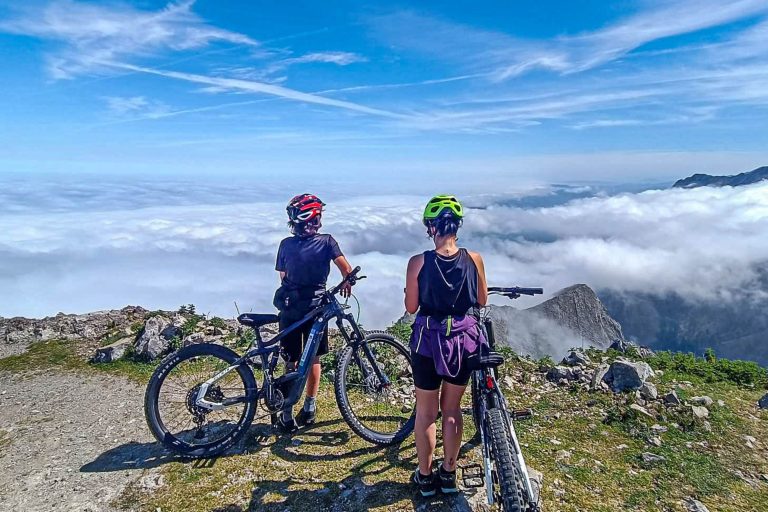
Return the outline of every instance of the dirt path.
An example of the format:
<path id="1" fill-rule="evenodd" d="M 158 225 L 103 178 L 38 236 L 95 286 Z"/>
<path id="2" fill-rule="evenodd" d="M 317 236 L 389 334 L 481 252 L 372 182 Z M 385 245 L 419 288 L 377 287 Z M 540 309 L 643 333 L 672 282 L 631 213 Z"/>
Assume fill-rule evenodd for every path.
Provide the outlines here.
<path id="1" fill-rule="evenodd" d="M 157 457 L 143 418 L 142 407 L 142 390 L 135 384 L 125 379 L 113 376 L 92 376 L 70 373 L 45 373 L 23 376 L 0 372 L 0 511 L 111 511 L 110 502 L 121 493 L 128 483 L 141 478 L 150 487 L 152 475 L 142 475 Z"/>

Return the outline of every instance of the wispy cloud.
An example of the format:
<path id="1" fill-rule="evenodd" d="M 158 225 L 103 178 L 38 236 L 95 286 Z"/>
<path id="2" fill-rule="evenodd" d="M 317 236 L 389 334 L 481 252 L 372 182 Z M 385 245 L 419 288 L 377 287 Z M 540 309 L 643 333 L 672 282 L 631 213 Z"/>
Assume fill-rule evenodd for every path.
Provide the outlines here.
<path id="1" fill-rule="evenodd" d="M 143 96 L 121 97 L 115 97 L 112 96 L 104 98 L 110 113 L 120 118 L 149 118 L 151 119 L 163 117 L 172 111 L 171 107 L 164 103 L 156 100 L 150 100 Z"/>
<path id="2" fill-rule="evenodd" d="M 270 95 L 296 101 L 334 107 L 366 114 L 398 119 L 404 118 L 404 115 L 370 107 L 351 102 L 332 99 L 313 94 L 306 93 L 277 85 L 248 80 L 226 78 L 173 71 L 161 70 L 114 62 L 102 62 L 103 65 L 121 69 L 161 76 L 216 87 L 225 90 L 243 91 Z"/>
<path id="3" fill-rule="evenodd" d="M 218 28 L 207 23 L 192 11 L 194 0 L 171 2 L 158 11 L 139 10 L 124 4 L 106 6 L 69 0 L 53 1 L 40 11 L 28 8 L 24 14 L 8 21 L 0 22 L 0 31 L 33 36 L 57 42 L 62 47 L 48 58 L 50 74 L 57 79 L 72 78 L 78 75 L 104 70 L 101 62 L 150 56 L 167 51 L 181 51 L 201 48 L 217 41 L 257 47 L 258 42 L 246 35 Z"/>
<path id="4" fill-rule="evenodd" d="M 566 74 L 587 70 L 615 60 L 648 43 L 666 38 L 682 35 L 768 13 L 768 4 L 762 0 L 738 0 L 730 3 L 718 0 L 683 0 L 678 2 L 646 3 L 646 8 L 634 15 L 620 20 L 603 28 L 576 35 L 565 35 L 545 40 L 525 39 L 406 11 L 370 19 L 374 33 L 391 44 L 420 52 L 431 57 L 459 64 L 465 69 L 491 72 L 495 80 L 504 80 L 540 69 Z"/>

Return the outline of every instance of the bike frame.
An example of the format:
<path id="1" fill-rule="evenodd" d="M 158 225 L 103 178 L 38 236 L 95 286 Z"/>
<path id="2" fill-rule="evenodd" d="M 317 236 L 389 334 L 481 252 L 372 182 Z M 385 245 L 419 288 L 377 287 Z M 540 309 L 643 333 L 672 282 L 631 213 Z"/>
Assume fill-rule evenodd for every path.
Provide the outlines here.
<path id="1" fill-rule="evenodd" d="M 500 408 L 506 413 L 505 417 L 512 442 L 512 447 L 529 499 L 533 500 L 533 490 L 530 482 L 530 478 L 515 431 L 512 419 L 509 414 L 508 404 L 499 387 L 496 379 L 495 370 L 491 368 L 482 368 L 472 372 L 472 384 L 478 392 L 479 403 L 472 404 L 477 409 L 479 421 L 478 429 L 480 433 L 483 450 L 483 462 L 485 474 L 486 492 L 489 506 L 495 502 L 493 492 L 493 481 L 491 473 L 491 454 L 487 441 L 488 435 L 485 417 L 487 409 Z M 486 328 L 486 322 L 482 321 L 480 325 L 486 335 L 491 351 L 494 347 L 493 331 Z M 481 345 L 481 351 L 488 349 Z"/>
<path id="2" fill-rule="evenodd" d="M 362 346 L 364 354 L 371 364 L 367 367 L 361 364 L 364 374 L 371 369 L 381 385 L 385 387 L 390 384 L 389 380 L 379 367 L 373 354 L 367 344 L 363 343 L 364 336 L 353 316 L 344 312 L 344 308 L 338 301 L 333 293 L 326 291 L 322 298 L 321 304 L 310 311 L 302 318 L 278 333 L 268 341 L 262 341 L 257 328 L 255 345 L 234 363 L 203 383 L 198 392 L 195 402 L 197 406 L 210 410 L 218 410 L 233 404 L 249 401 L 258 401 L 261 397 L 272 398 L 275 389 L 279 389 L 283 394 L 282 410 L 296 404 L 302 395 L 309 373 L 310 368 L 319 348 L 324 329 L 332 319 L 336 318 L 336 324 L 346 343 L 357 347 Z M 243 364 L 253 364 L 252 359 L 260 356 L 264 373 L 261 391 L 248 389 L 245 397 L 232 397 L 219 402 L 213 402 L 204 399 L 210 387 Z M 276 378 L 272 376 L 279 361 L 280 346 L 279 342 L 291 333 L 314 319 L 313 325 L 296 369 Z M 352 331 L 351 335 L 344 327 L 344 320 L 350 324 Z M 354 357 L 360 363 L 358 351 L 354 350 Z"/>

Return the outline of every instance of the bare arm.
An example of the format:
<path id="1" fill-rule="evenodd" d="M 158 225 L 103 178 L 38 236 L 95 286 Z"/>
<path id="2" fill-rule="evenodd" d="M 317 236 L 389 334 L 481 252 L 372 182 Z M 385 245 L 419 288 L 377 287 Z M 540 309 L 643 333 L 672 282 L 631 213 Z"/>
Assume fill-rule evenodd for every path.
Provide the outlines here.
<path id="1" fill-rule="evenodd" d="M 483 306 L 487 305 L 488 295 L 487 284 L 483 260 L 479 253 L 473 252 L 469 252 L 476 266 L 478 275 L 478 305 Z"/>
<path id="2" fill-rule="evenodd" d="M 352 271 L 352 267 L 348 261 L 345 256 L 342 255 L 334 259 L 334 263 L 341 272 L 343 278 L 346 278 L 348 274 Z"/>
<path id="3" fill-rule="evenodd" d="M 419 304 L 418 275 L 423 266 L 424 258 L 422 253 L 418 255 L 414 256 L 409 260 L 406 277 L 405 298 L 405 307 L 407 312 L 412 314 L 418 310 Z"/>
<path id="4" fill-rule="evenodd" d="M 281 283 L 285 278 L 286 272 L 284 271 L 278 271 L 280 278 Z"/>

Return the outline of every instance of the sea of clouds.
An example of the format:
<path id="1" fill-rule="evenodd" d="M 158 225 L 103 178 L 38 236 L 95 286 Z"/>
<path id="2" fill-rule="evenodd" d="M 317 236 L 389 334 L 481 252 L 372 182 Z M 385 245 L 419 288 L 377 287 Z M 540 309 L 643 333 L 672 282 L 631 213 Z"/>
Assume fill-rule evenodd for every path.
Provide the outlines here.
<path id="1" fill-rule="evenodd" d="M 236 301 L 241 311 L 271 311 L 271 298 L 278 281 L 273 262 L 279 241 L 288 234 L 284 207 L 295 191 L 277 185 L 205 183 L 198 180 L 116 179 L 30 179 L 17 177 L 0 180 L 0 315 L 38 317 L 64 312 L 84 312 L 138 304 L 151 309 L 172 309 L 193 302 L 201 312 L 233 317 Z M 497 190 L 489 182 L 488 193 L 462 196 L 460 183 L 452 189 L 469 207 L 459 243 L 482 253 L 491 285 L 544 286 L 547 296 L 568 285 L 584 282 L 594 288 L 662 294 L 674 291 L 691 300 L 726 300 L 737 295 L 765 296 L 756 283 L 756 267 L 768 259 L 768 183 L 737 188 L 661 189 L 632 192 L 605 191 L 595 187 L 537 187 L 526 192 Z M 423 204 L 434 191 L 371 195 L 328 189 L 323 197 L 328 204 L 323 230 L 334 235 L 353 265 L 360 265 L 368 277 L 354 290 L 361 304 L 361 320 L 368 327 L 384 327 L 401 316 L 404 272 L 409 257 L 430 247 L 420 220 Z M 517 307 L 527 307 L 543 299 L 522 299 Z M 339 277 L 334 269 L 331 282 Z"/>

